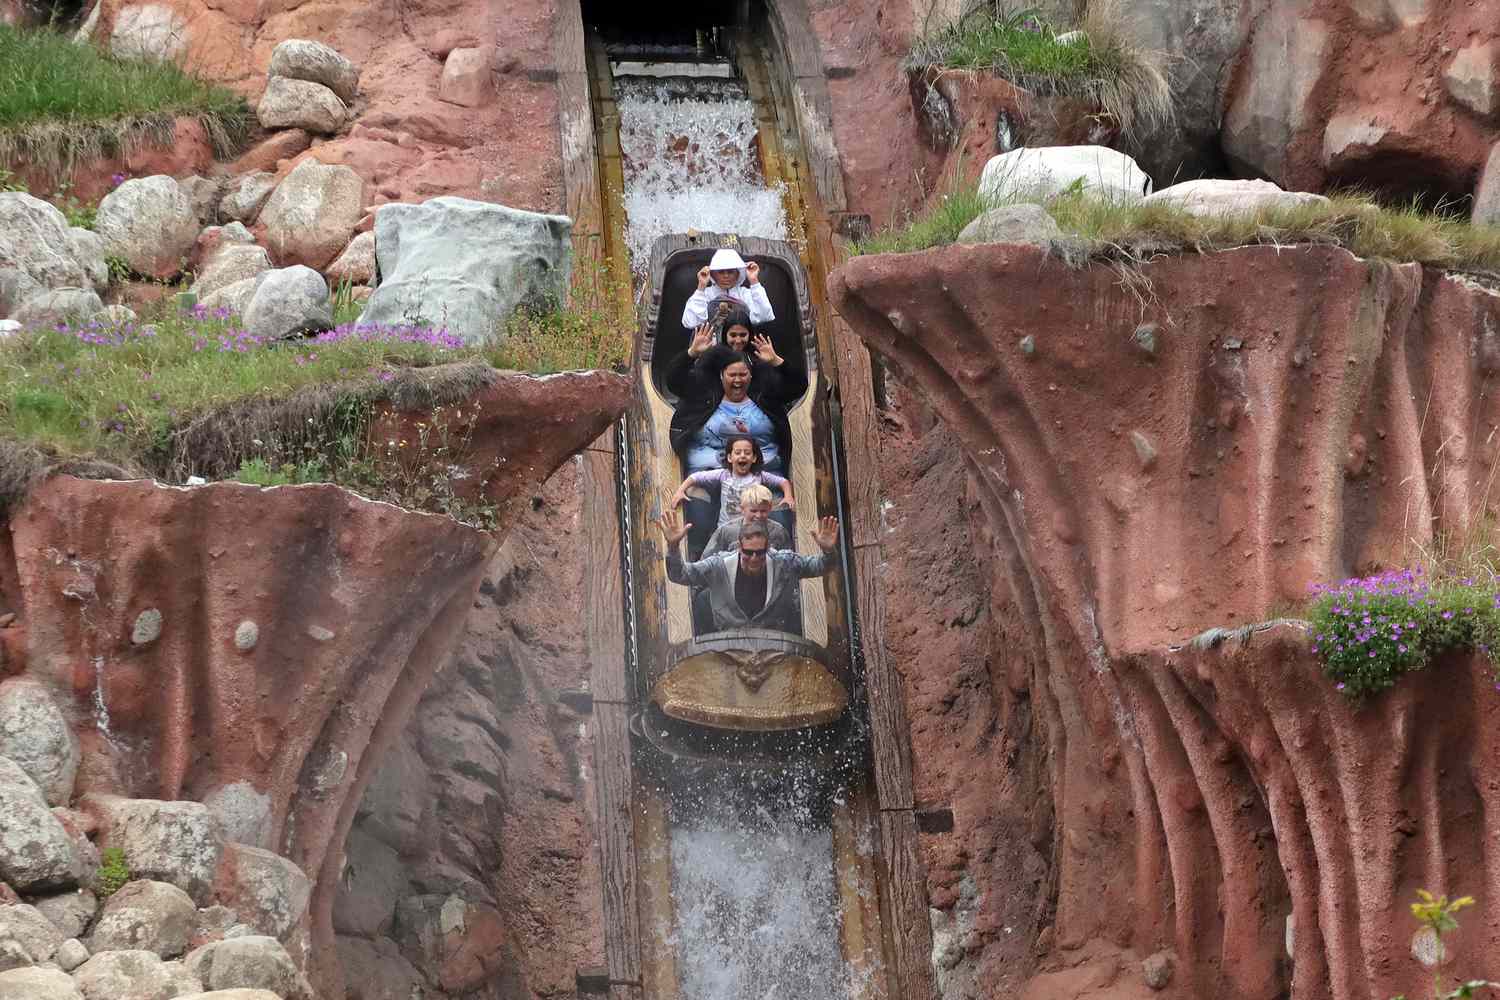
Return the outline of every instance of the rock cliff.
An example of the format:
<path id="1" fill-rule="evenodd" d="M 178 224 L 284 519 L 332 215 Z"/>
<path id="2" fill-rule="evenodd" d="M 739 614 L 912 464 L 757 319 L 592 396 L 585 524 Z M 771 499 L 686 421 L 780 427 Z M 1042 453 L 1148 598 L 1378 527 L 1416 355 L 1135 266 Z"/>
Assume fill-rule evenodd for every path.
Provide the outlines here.
<path id="1" fill-rule="evenodd" d="M 988 527 L 998 620 L 1013 606 L 1032 627 L 1004 656 L 1029 702 L 1048 770 L 1054 821 L 1049 861 L 1034 890 L 1043 925 L 1032 944 L 1036 972 L 1025 996 L 1147 995 L 1139 963 L 1153 955 L 1175 995 L 1379 997 L 1416 986 L 1423 973 L 1405 953 L 1412 928 L 1403 905 L 1416 885 L 1456 893 L 1485 884 L 1483 764 L 1497 748 L 1486 720 L 1496 703 L 1473 662 L 1440 663 L 1367 710 L 1348 705 L 1324 683 L 1303 635 L 1291 624 L 1194 638 L 1213 626 L 1246 627 L 1303 598 L 1309 583 L 1369 567 L 1399 565 L 1438 534 L 1461 534 L 1489 514 L 1496 408 L 1486 389 L 1494 367 L 1500 294 L 1469 278 L 1358 258 L 1334 248 L 1269 248 L 1164 258 L 1138 266 L 1072 268 L 1035 247 L 988 245 L 851 261 L 834 274 L 831 290 L 840 313 L 924 398 L 956 437 Z M 1023 816 L 1024 762 L 990 748 L 1002 776 L 996 798 Z M 916 761 L 947 759 L 956 723 L 924 735 L 921 710 L 913 715 Z M 929 840 L 935 902 L 964 917 L 963 891 L 944 893 L 944 841 Z M 1493 955 L 1465 949 L 1466 972 L 1494 975 Z M 957 807 L 955 838 L 972 837 L 981 812 Z M 998 937 L 981 926 L 971 941 L 980 963 Z M 1471 722 L 1438 732 L 1430 721 L 1448 710 Z M 1498 899 L 1473 924 L 1493 928 Z M 990 851 L 1007 844 L 991 823 Z M 920 702 L 923 677 L 907 677 Z"/>

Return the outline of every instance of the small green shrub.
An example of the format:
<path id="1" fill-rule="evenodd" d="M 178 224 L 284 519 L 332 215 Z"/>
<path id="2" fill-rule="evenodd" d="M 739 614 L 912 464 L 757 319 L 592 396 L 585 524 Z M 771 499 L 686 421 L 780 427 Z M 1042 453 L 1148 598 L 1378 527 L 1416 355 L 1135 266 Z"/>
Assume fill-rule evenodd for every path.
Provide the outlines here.
<path id="1" fill-rule="evenodd" d="M 1437 654 L 1456 649 L 1474 649 L 1487 655 L 1500 647 L 1500 597 L 1493 579 L 1428 577 L 1419 569 L 1394 571 L 1317 587 L 1310 615 L 1314 650 L 1338 691 L 1359 700 L 1392 687 L 1405 673 L 1424 668 Z"/>
<path id="2" fill-rule="evenodd" d="M 108 898 L 130 881 L 133 877 L 123 849 L 111 846 L 102 852 L 97 884 L 97 893 L 102 898 Z"/>

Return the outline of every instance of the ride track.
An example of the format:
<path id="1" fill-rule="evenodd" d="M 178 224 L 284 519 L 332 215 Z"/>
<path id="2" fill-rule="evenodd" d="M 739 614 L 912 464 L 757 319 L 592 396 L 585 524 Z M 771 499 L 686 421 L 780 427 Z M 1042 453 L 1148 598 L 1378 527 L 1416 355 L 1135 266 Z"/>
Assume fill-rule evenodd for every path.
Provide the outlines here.
<path id="1" fill-rule="evenodd" d="M 825 111 L 828 100 L 803 11 L 790 4 L 755 15 L 743 3 L 737 27 L 726 31 L 731 60 L 753 103 L 761 175 L 783 192 L 789 244 L 704 233 L 660 239 L 639 296 L 641 325 L 635 360 L 639 402 L 613 433 L 602 435 L 584 455 L 585 517 L 589 526 L 586 627 L 592 670 L 607 969 L 590 978 L 614 1000 L 663 1000 L 679 996 L 670 850 L 675 790 L 736 770 L 765 782 L 779 760 L 796 757 L 819 766 L 825 819 L 832 835 L 841 948 L 852 1000 L 926 1000 L 933 995 L 930 924 L 912 800 L 908 735 L 900 678 L 883 650 L 876 431 L 869 355 L 826 304 L 826 276 L 838 257 L 832 221 L 845 221 L 842 183 Z M 804 487 L 796 545 L 809 552 L 814 512 L 841 518 L 840 566 L 823 579 L 802 581 L 804 628 L 848 693 L 850 708 L 832 725 L 758 734 L 704 729 L 667 719 L 652 697 L 677 659 L 706 640 L 692 637 L 686 590 L 665 581 L 662 540 L 651 523 L 679 473 L 665 437 L 671 402 L 652 373 L 657 334 L 675 327 L 675 315 L 661 316 L 668 273 L 697 267 L 719 245 L 735 245 L 787 285 L 798 314 L 776 332 L 777 344 L 804 352 L 810 389 L 793 408 L 793 482 L 816 481 L 816 509 Z M 632 288 L 626 244 L 625 172 L 611 51 L 599 32 L 586 29 L 576 5 L 558 37 L 564 154 L 577 253 L 610 269 L 614 287 Z M 766 634 L 765 645 L 792 646 Z"/>

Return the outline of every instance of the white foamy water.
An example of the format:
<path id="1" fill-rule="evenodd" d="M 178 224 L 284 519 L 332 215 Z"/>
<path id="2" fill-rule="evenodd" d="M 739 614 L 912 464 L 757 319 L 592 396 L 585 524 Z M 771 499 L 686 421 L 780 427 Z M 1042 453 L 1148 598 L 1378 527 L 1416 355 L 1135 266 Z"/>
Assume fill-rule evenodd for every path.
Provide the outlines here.
<path id="1" fill-rule="evenodd" d="M 635 273 L 645 273 L 653 243 L 659 236 L 693 229 L 783 240 L 788 237 L 780 187 L 767 187 L 759 165 L 753 105 L 738 80 L 697 80 L 691 90 L 695 97 L 683 98 L 684 89 L 659 79 L 626 76 L 615 80 L 624 168 L 624 205 L 627 216 L 626 241 Z"/>
<path id="2" fill-rule="evenodd" d="M 670 836 L 676 927 L 673 937 L 681 997 L 704 1000 L 837 1000 L 851 996 L 849 977 L 840 949 L 840 920 L 835 881 L 832 837 L 827 817 L 817 817 L 807 805 L 775 798 L 757 802 L 731 794 L 718 799 L 710 792 L 690 810 L 684 810 Z M 750 806 L 732 804 L 732 799 L 754 802 Z"/>

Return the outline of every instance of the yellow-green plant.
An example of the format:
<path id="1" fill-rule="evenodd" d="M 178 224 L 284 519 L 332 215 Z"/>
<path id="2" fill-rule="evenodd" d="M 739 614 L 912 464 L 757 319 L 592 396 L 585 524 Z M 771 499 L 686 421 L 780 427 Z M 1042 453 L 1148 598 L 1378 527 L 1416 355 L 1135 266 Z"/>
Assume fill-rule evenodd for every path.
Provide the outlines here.
<path id="1" fill-rule="evenodd" d="M 1441 962 L 1446 953 L 1443 937 L 1459 928 L 1455 914 L 1476 903 L 1472 896 L 1464 896 L 1449 900 L 1445 894 L 1436 896 L 1425 890 L 1417 890 L 1418 901 L 1410 904 L 1411 912 L 1418 922 L 1433 935 L 1437 960 Z M 1455 988 L 1445 992 L 1444 977 L 1441 972 L 1434 970 L 1432 1000 L 1461 1000 L 1477 996 L 1481 989 L 1500 990 L 1500 983 L 1484 980 L 1470 980 L 1456 984 Z M 1406 1000 L 1405 994 L 1391 1000 Z"/>
<path id="2" fill-rule="evenodd" d="M 123 849 L 116 847 L 106 848 L 102 853 L 97 885 L 98 895 L 102 898 L 107 898 L 112 895 L 133 878 Z"/>

